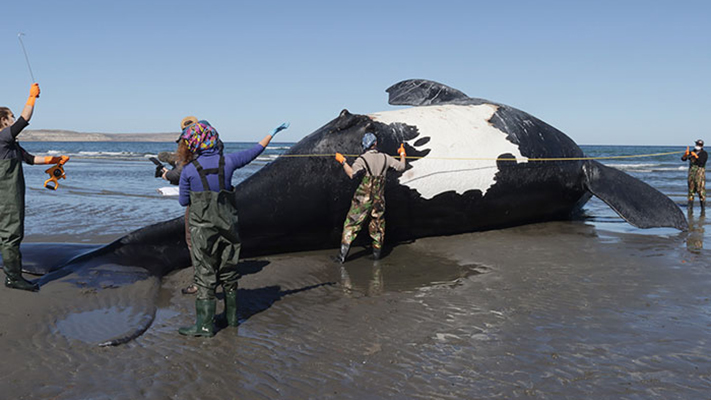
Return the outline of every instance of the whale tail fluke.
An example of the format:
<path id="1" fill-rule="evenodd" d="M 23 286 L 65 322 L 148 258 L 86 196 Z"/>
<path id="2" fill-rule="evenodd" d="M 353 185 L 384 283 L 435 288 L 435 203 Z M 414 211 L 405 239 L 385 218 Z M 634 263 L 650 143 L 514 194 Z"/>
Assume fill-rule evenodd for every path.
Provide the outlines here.
<path id="1" fill-rule="evenodd" d="M 610 206 L 619 215 L 629 223 L 636 227 L 642 228 L 665 227 L 672 227 L 683 231 L 688 229 L 688 223 L 681 209 L 670 199 L 665 195 L 649 185 L 621 171 L 604 165 L 594 160 L 587 160 L 583 165 L 586 187 L 590 192 Z"/>

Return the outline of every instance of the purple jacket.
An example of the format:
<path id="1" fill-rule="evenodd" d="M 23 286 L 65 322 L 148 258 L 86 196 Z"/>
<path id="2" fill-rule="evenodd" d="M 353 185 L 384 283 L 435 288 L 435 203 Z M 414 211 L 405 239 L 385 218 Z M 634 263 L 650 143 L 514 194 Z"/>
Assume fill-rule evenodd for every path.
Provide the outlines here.
<path id="1" fill-rule="evenodd" d="M 225 161 L 225 190 L 232 190 L 231 180 L 235 170 L 248 164 L 256 158 L 266 149 L 258 143 L 250 149 L 239 152 L 224 155 Z M 179 187 L 179 204 L 187 207 L 190 203 L 190 191 L 200 192 L 204 190 L 201 179 L 194 165 L 186 164 L 180 176 Z M 197 161 L 204 169 L 217 168 L 219 164 L 219 151 L 216 147 L 212 149 L 204 150 L 198 154 Z M 209 189 L 215 192 L 219 192 L 219 182 L 217 174 L 209 174 L 207 178 Z"/>

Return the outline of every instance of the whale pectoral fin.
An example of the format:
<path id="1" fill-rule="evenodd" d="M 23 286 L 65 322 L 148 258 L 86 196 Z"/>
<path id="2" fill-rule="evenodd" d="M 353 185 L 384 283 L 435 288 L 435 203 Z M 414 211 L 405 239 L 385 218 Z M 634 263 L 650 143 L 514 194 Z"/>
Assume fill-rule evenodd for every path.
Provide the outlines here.
<path id="1" fill-rule="evenodd" d="M 467 95 L 460 91 L 437 82 L 420 79 L 411 79 L 396 83 L 386 90 L 389 94 L 389 98 L 388 103 L 392 105 L 405 105 L 418 106 L 427 105 L 444 104 L 459 100 L 465 100 L 470 98 Z"/>
<path id="2" fill-rule="evenodd" d="M 596 161 L 589 160 L 585 162 L 583 167 L 587 189 L 607 204 L 625 220 L 636 227 L 642 228 L 665 227 L 670 227 L 682 230 L 688 230 L 688 223 L 683 213 L 677 205 L 665 195 L 649 185 L 619 170 L 605 166 Z"/>

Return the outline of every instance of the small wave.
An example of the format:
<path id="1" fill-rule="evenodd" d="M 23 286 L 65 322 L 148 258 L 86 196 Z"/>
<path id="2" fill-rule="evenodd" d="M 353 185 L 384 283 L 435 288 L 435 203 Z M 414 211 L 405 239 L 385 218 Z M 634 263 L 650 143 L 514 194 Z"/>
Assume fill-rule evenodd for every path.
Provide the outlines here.
<path id="1" fill-rule="evenodd" d="M 268 162 L 273 161 L 279 157 L 279 155 L 273 154 L 271 155 L 261 155 L 256 159 L 257 161 Z"/>
<path id="2" fill-rule="evenodd" d="M 678 166 L 680 167 L 675 167 L 657 168 L 653 169 L 653 172 L 671 172 L 684 171 L 688 169 L 688 167 L 686 166 Z"/>
<path id="3" fill-rule="evenodd" d="M 623 163 L 608 163 L 610 164 L 605 164 L 606 166 L 615 168 L 620 169 L 629 169 L 650 168 L 655 167 L 662 166 L 662 164 L 656 163 L 637 163 L 633 164 Z"/>
<path id="4" fill-rule="evenodd" d="M 118 152 L 96 151 L 81 151 L 77 154 L 84 156 L 122 156 L 133 155 L 137 155 L 139 154 L 128 152 Z"/>

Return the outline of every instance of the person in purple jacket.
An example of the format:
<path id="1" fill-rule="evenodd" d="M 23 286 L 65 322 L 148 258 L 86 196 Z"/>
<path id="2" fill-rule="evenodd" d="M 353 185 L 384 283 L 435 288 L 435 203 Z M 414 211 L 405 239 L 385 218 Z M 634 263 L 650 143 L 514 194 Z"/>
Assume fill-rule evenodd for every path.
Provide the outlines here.
<path id="1" fill-rule="evenodd" d="M 191 326 L 179 328 L 179 333 L 183 335 L 212 337 L 215 333 L 214 320 L 216 305 L 216 298 L 215 294 L 218 283 L 223 287 L 225 306 L 225 315 L 228 326 L 233 327 L 238 326 L 237 311 L 237 286 L 238 272 L 237 267 L 241 245 L 238 233 L 238 220 L 234 192 L 231 182 L 234 171 L 248 164 L 261 154 L 272 139 L 278 132 L 288 127 L 288 123 L 284 123 L 275 129 L 251 149 L 224 155 L 218 133 L 207 121 L 202 120 L 192 124 L 183 129 L 180 139 L 178 155 L 184 165 L 179 182 L 179 203 L 183 206 L 189 206 L 188 219 L 191 244 L 191 259 L 195 269 L 194 282 L 198 288 L 196 300 L 196 323 Z"/>

